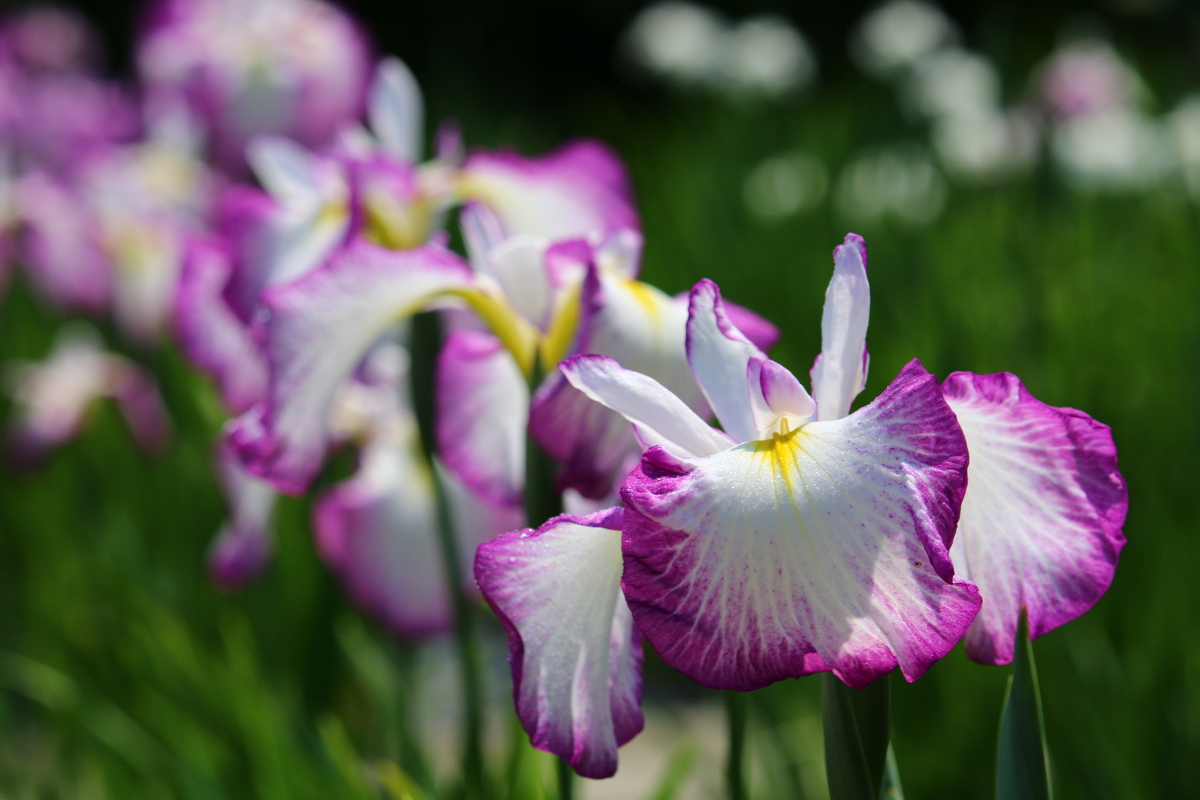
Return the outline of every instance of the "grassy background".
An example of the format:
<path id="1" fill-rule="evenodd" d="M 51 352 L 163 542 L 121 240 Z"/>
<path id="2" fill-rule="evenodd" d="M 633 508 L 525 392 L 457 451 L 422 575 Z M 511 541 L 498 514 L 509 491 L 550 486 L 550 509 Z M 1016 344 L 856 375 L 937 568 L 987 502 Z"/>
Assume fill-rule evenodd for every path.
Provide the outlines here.
<path id="1" fill-rule="evenodd" d="M 429 647 L 394 643 L 355 613 L 313 551 L 305 501 L 285 501 L 278 515 L 279 556 L 262 581 L 234 597 L 216 593 L 203 571 L 203 550 L 224 514 L 212 473 L 211 446 L 221 416 L 211 393 L 171 349 L 132 355 L 155 369 L 177 426 L 176 445 L 156 462 L 135 451 L 114 409 L 100 408 L 82 438 L 36 471 L 0 475 L 0 797 L 334 798 L 372 796 L 358 762 L 403 798 L 408 780 L 431 791 L 442 740 L 414 727 Z M 1059 798 L 1182 798 L 1200 793 L 1200 594 L 1196 452 L 1200 449 L 1200 214 L 1175 185 L 1132 197 L 1083 197 L 1066 191 L 1046 172 L 997 188 L 954 187 L 942 218 L 920 230 L 884 223 L 857 230 L 868 240 L 873 291 L 869 400 L 914 356 L 935 373 L 1013 371 L 1046 403 L 1079 407 L 1112 426 L 1131 495 L 1127 545 L 1113 587 L 1092 612 L 1035 643 Z M 747 215 L 741 200 L 744 177 L 762 159 L 796 147 L 819 155 L 832 172 L 865 147 L 923 135 L 897 112 L 891 92 L 855 76 L 841 55 L 854 7 L 789 14 L 814 39 L 822 60 L 822 82 L 805 97 L 782 104 L 729 104 L 705 98 L 680 99 L 622 82 L 611 67 L 612 40 L 636 3 L 524 4 L 501 13 L 482 3 L 455 10 L 357 5 L 384 48 L 409 59 L 427 91 L 431 119 L 457 118 L 472 144 L 513 143 L 533 154 L 576 134 L 604 137 L 629 161 L 645 225 L 644 278 L 676 293 L 705 275 L 719 281 L 727 296 L 776 321 L 785 335 L 773 357 L 802 373 L 819 347 L 820 307 L 832 265 L 829 253 L 850 227 L 829 205 L 766 226 Z M 1008 669 L 974 666 L 958 649 L 913 686 L 894 681 L 895 745 L 906 789 L 913 798 L 989 797 L 998 715 Z M 752 746 L 763 765 L 758 797 L 812 796 L 810 740 L 793 734 L 816 708 L 817 680 L 783 682 L 755 695 Z M 1082 6 L 954 6 L 970 46 L 987 50 L 1003 66 L 1009 95 L 1022 91 L 1031 65 L 1052 46 L 1056 23 Z M 1180 2 L 1163 18 L 1130 21 L 1112 16 L 1117 42 L 1145 72 L 1164 109 L 1197 80 L 1193 27 Z M 43 356 L 60 321 L 17 284 L 0 307 L 0 358 Z M 548 760 L 528 749 L 504 711 L 492 763 L 499 797 L 539 797 Z M 649 658 L 647 699 L 652 703 L 712 701 L 713 697 Z M 120 67 L 132 6 L 89 7 L 111 36 Z M 726 3 L 734 17 L 764 9 L 764 4 Z"/>

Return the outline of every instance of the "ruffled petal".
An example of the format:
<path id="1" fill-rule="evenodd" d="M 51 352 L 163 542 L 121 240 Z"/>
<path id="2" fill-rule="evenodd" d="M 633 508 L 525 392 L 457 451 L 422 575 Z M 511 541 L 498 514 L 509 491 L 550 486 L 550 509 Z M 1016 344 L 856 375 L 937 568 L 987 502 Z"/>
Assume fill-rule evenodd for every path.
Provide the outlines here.
<path id="1" fill-rule="evenodd" d="M 627 173 L 620 159 L 602 143 L 581 139 L 541 158 L 527 159 L 514 152 L 478 152 L 471 155 L 463 166 L 460 191 L 464 197 L 485 203 L 499 216 L 508 235 L 533 234 L 557 240 L 581 237 L 594 233 L 602 234 L 624 228 L 639 229 L 640 225 L 633 203 Z"/>
<path id="2" fill-rule="evenodd" d="M 1110 586 L 1125 539 L 1121 531 L 1128 504 L 1127 487 L 1117 467 L 1116 450 L 1109 428 L 1075 409 L 1050 407 L 1033 397 L 1012 373 L 981 375 L 961 372 L 950 375 L 942 386 L 948 403 L 959 419 L 970 451 L 969 483 L 952 555 L 957 572 L 978 584 L 985 605 L 965 638 L 969 657 L 982 663 L 1003 664 L 1012 661 L 1015 635 L 1022 607 L 1027 612 L 1031 637 L 1037 637 L 1086 612 Z"/>
<path id="3" fill-rule="evenodd" d="M 848 233 L 843 244 L 834 250 L 835 271 L 827 290 L 822 319 L 822 350 L 810 372 L 819 420 L 837 419 L 848 415 L 853 399 L 865 388 L 867 364 L 866 335 L 869 320 L 870 296 L 866 270 L 867 257 L 865 244 L 861 236 Z"/>
<path id="4" fill-rule="evenodd" d="M 747 368 L 750 360 L 755 358 L 766 360 L 765 354 L 740 332 L 725 314 L 719 288 L 712 280 L 705 279 L 695 284 L 690 296 L 686 339 L 687 357 L 693 373 L 710 405 L 726 432 L 738 441 L 747 441 L 755 437 L 757 431 L 747 382 Z"/>
<path id="5" fill-rule="evenodd" d="M 448 468 L 473 490 L 497 504 L 520 505 L 523 495 L 525 463 L 525 434 L 529 411 L 529 391 L 525 380 L 511 355 L 493 335 L 469 330 L 458 330 L 448 336 L 439 355 L 437 379 L 437 435 L 439 454 Z"/>
<path id="6" fill-rule="evenodd" d="M 515 705 L 519 717 L 534 746 L 566 759 L 580 775 L 591 778 L 611 777 L 617 769 L 617 748 L 642 730 L 641 636 L 635 629 L 620 590 L 621 560 L 620 509 L 609 509 L 587 517 L 558 516 L 536 529 L 507 533 L 479 548 L 474 572 L 485 597 L 500 618 L 509 634 Z"/>
<path id="7" fill-rule="evenodd" d="M 184 262 L 178 294 L 175 300 L 174 325 L 181 347 L 193 364 L 210 376 L 216 383 L 225 406 L 234 414 L 242 413 L 264 397 L 267 375 L 265 360 L 245 323 L 233 311 L 223 295 L 232 271 L 231 259 L 225 248 L 213 241 L 198 240 L 191 243 Z"/>
<path id="8" fill-rule="evenodd" d="M 385 151 L 410 163 L 416 163 L 421 159 L 424 119 L 423 99 L 418 83 L 405 63 L 397 58 L 390 56 L 379 63 L 369 91 L 368 107 L 370 127 Z"/>
<path id="9" fill-rule="evenodd" d="M 898 666 L 910 682 L 948 652 L 966 631 L 981 604 L 977 587 L 954 576 L 948 551 L 966 484 L 967 444 L 933 377 L 914 360 L 876 401 L 843 420 L 813 423 L 763 441 L 749 442 L 708 458 L 681 461 L 660 450 L 650 450 L 621 491 L 627 505 L 623 528 L 624 590 L 636 622 L 666 662 L 703 685 L 749 691 L 787 677 L 828 670 L 858 689 Z"/>
<path id="10" fill-rule="evenodd" d="M 360 241 L 342 251 L 323 267 L 299 280 L 266 293 L 264 303 L 270 314 L 261 332 L 271 372 L 267 399 L 236 421 L 231 438 L 250 468 L 285 492 L 301 493 L 319 469 L 325 453 L 330 405 L 341 382 L 354 370 L 368 350 L 391 326 L 419 310 L 437 294 L 470 288 L 470 270 L 458 257 L 436 244 L 405 251 L 391 251 Z"/>
<path id="11" fill-rule="evenodd" d="M 614 360 L 605 356 L 583 355 L 570 357 L 559 366 L 563 374 L 574 387 L 596 402 L 619 413 L 632 424 L 644 447 L 661 446 L 679 457 L 695 457 L 714 454 L 726 449 L 732 444 L 730 438 L 708 425 L 678 398 L 650 377 L 624 369 Z"/>

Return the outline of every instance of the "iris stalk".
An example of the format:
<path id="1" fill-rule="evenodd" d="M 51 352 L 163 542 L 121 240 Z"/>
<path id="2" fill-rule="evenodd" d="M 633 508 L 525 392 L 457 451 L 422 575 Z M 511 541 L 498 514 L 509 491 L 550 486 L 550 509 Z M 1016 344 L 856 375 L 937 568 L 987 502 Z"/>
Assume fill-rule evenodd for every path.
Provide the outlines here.
<path id="1" fill-rule="evenodd" d="M 433 473 L 439 538 L 455 620 L 455 641 L 460 657 L 465 723 L 463 749 L 463 796 L 469 799 L 485 797 L 482 748 L 482 695 L 480 685 L 480 664 L 475 632 L 473 610 L 464 590 L 459 572 L 460 556 L 450 517 L 443 486 L 434 468 Z M 411 372 L 414 410 L 418 425 L 423 450 L 430 465 L 434 463 L 436 435 L 435 370 L 441 339 L 440 320 L 436 312 L 424 312 L 413 317 L 411 336 Z"/>
<path id="2" fill-rule="evenodd" d="M 899 780 L 887 763 L 890 734 L 890 676 L 884 676 L 861 690 L 850 688 L 831 673 L 822 673 L 822 711 L 825 745 L 825 761 L 831 800 L 879 800 L 884 790 L 886 777 L 891 777 L 888 783 L 898 788 Z"/>
<path id="3" fill-rule="evenodd" d="M 536 528 L 546 521 L 563 513 L 562 498 L 555 485 L 555 463 L 527 431 L 526 440 L 526 474 L 524 499 L 527 525 L 532 528 Z M 574 792 L 574 773 L 572 767 L 560 757 L 556 763 L 556 776 L 560 800 L 572 800 Z M 544 376 L 544 371 L 540 358 L 535 357 L 530 377 L 530 396 L 536 391 Z"/>
<path id="4" fill-rule="evenodd" d="M 746 800 L 747 794 L 744 777 L 744 764 L 745 738 L 749 697 L 746 693 L 734 691 L 726 693 L 726 705 L 729 736 L 727 768 L 727 779 L 730 800 Z"/>

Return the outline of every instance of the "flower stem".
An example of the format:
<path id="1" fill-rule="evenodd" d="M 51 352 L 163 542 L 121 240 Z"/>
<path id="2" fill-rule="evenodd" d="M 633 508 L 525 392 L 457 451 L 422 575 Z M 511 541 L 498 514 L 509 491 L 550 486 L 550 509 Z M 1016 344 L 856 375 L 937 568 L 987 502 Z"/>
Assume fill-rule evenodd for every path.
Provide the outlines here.
<path id="1" fill-rule="evenodd" d="M 573 800 L 574 794 L 574 782 L 575 774 L 573 768 L 564 760 L 560 758 L 555 761 L 556 769 L 556 774 L 559 800 Z"/>
<path id="2" fill-rule="evenodd" d="M 727 781 L 730 800 L 744 800 L 748 797 L 744 776 L 745 735 L 747 722 L 749 697 L 746 693 L 729 690 L 726 694 L 726 706 L 729 736 L 727 766 Z"/>
<path id="3" fill-rule="evenodd" d="M 411 376 L 414 410 L 420 432 L 422 447 L 433 474 L 440 546 L 455 619 L 455 640 L 460 662 L 464 711 L 463 772 L 463 797 L 467 800 L 481 800 L 485 797 L 482 746 L 482 694 L 480 686 L 480 662 L 474 627 L 474 613 L 464 589 L 460 569 L 461 559 L 443 486 L 435 468 L 436 436 L 435 367 L 441 341 L 440 319 L 435 311 L 415 315 L 412 322 L 411 345 Z"/>
<path id="4" fill-rule="evenodd" d="M 528 432 L 526 438 L 525 484 L 524 499 L 526 523 L 529 527 L 536 528 L 551 518 L 563 513 L 562 498 L 556 487 L 556 464 Z M 565 760 L 558 759 L 556 763 L 556 776 L 560 800 L 572 800 L 574 793 L 574 770 Z M 530 381 L 530 397 L 536 391 L 542 380 L 544 373 L 539 359 L 536 359 Z"/>
<path id="5" fill-rule="evenodd" d="M 1016 637 L 1012 670 L 1001 720 L 997 757 L 996 780 L 996 797 L 1000 800 L 1050 800 L 1052 792 L 1049 770 L 1048 748 L 1046 744 L 1039 686 L 1026 617 L 1022 611 Z"/>
<path id="6" fill-rule="evenodd" d="M 878 800 L 884 787 L 890 735 L 890 676 L 884 676 L 861 690 L 850 688 L 830 673 L 822 673 L 822 711 L 825 742 L 825 762 L 831 800 Z M 892 785 L 899 787 L 899 777 L 893 770 Z"/>

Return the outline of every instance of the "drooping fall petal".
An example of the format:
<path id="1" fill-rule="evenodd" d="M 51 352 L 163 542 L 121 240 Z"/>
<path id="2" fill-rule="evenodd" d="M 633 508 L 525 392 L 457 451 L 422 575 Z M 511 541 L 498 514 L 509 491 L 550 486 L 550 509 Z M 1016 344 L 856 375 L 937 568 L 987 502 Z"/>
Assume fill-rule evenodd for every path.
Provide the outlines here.
<path id="1" fill-rule="evenodd" d="M 642 730 L 641 636 L 635 629 L 620 590 L 621 560 L 621 509 L 609 509 L 586 517 L 556 516 L 536 530 L 513 531 L 481 546 L 476 559 L 476 577 L 485 597 L 500 618 L 509 634 L 515 703 L 518 715 L 534 746 L 563 757 L 581 775 L 591 778 L 610 777 L 617 769 L 617 748 Z"/>
<path id="2" fill-rule="evenodd" d="M 965 638 L 969 657 L 987 664 L 1011 663 L 1015 636 L 1022 609 L 1027 614 L 1030 635 L 1035 638 L 1085 613 L 1110 586 L 1125 539 L 1121 531 L 1128 504 L 1128 491 L 1116 463 L 1116 450 L 1109 427 L 1074 409 L 1050 407 L 1033 397 L 1012 373 L 984 375 L 961 372 L 950 374 L 942 389 L 963 430 L 970 452 L 969 482 L 952 554 L 957 572 L 978 585 L 985 604 Z"/>

